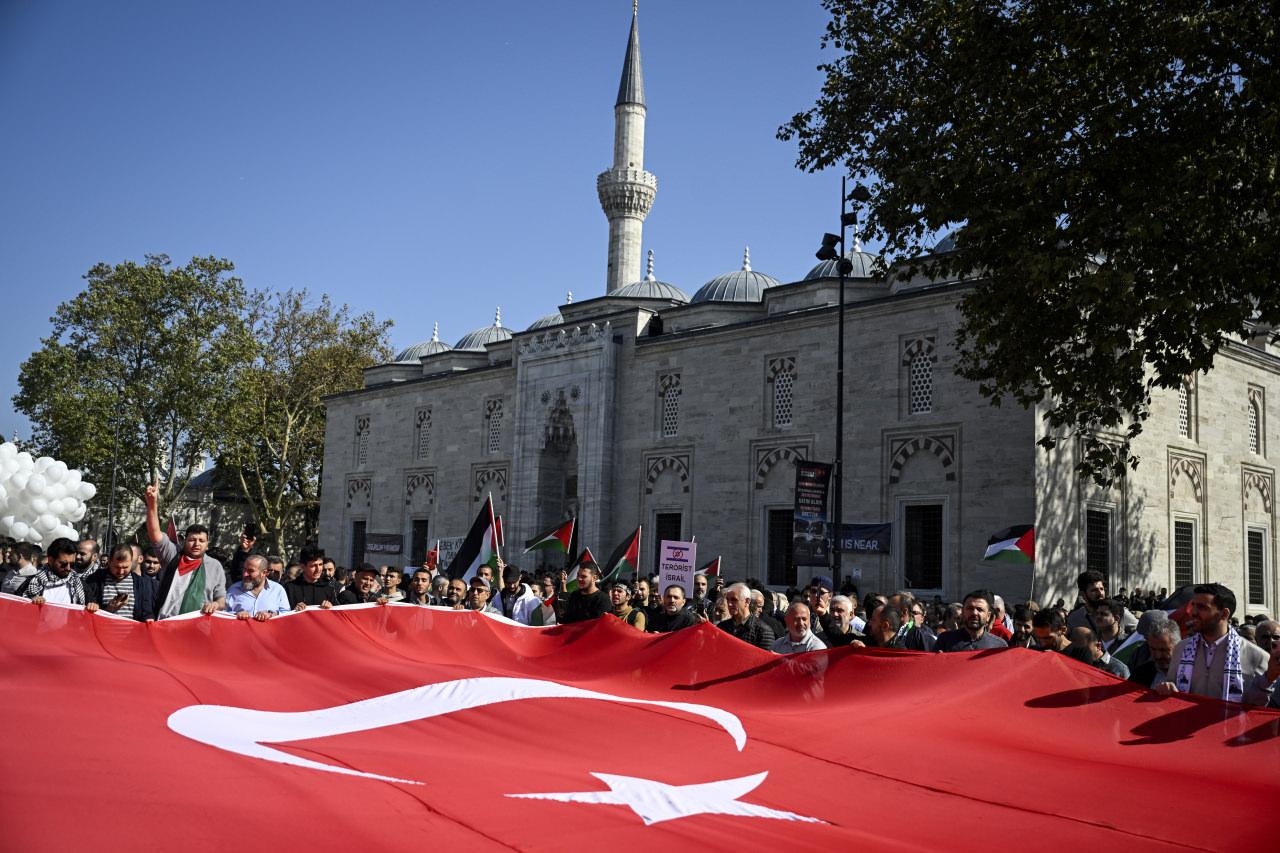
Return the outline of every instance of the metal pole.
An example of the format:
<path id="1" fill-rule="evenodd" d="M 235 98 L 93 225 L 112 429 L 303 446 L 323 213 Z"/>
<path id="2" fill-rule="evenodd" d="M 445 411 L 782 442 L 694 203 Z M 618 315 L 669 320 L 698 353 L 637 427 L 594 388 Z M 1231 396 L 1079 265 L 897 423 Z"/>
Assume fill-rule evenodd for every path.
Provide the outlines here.
<path id="1" fill-rule="evenodd" d="M 116 543 L 116 539 L 114 527 L 114 507 L 117 485 L 118 461 L 118 447 L 120 423 L 119 408 L 119 401 L 113 406 L 114 424 L 112 471 L 111 484 L 108 505 L 108 524 L 107 535 L 110 541 L 104 549 L 108 554 Z"/>
<path id="2" fill-rule="evenodd" d="M 841 551 L 841 538 L 843 518 L 843 481 L 844 387 L 845 253 L 845 229 L 844 220 L 846 200 L 846 176 L 841 177 L 841 220 L 839 248 L 837 263 L 839 279 L 838 331 L 836 382 L 836 439 L 833 472 L 835 529 L 833 538 L 832 555 L 833 585 L 838 589 L 841 583 L 842 556 Z"/>

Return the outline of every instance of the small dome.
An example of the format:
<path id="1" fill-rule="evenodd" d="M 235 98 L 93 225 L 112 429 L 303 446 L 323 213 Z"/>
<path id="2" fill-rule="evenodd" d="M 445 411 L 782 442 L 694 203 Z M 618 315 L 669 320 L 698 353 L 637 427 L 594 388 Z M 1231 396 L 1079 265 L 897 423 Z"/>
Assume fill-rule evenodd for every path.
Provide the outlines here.
<path id="1" fill-rule="evenodd" d="M 500 307 L 495 313 L 494 325 L 475 330 L 463 336 L 454 346 L 454 350 L 467 351 L 484 351 L 487 345 L 493 343 L 511 339 L 512 332 L 501 325 Z"/>
<path id="2" fill-rule="evenodd" d="M 850 278 L 874 278 L 873 267 L 877 257 L 862 250 L 859 244 L 855 242 L 854 249 L 844 256 L 849 259 L 852 265 L 852 270 L 846 275 Z M 805 281 L 839 277 L 838 258 L 818 262 L 804 277 Z"/>
<path id="3" fill-rule="evenodd" d="M 700 288 L 691 300 L 694 304 L 713 301 L 724 302 L 760 302 L 766 289 L 779 285 L 779 281 L 772 277 L 752 270 L 750 264 L 749 247 L 744 250 L 743 265 L 741 269 L 712 279 Z"/>
<path id="4" fill-rule="evenodd" d="M 395 362 L 416 363 L 421 357 L 433 355 L 450 350 L 449 346 L 439 340 L 439 332 L 438 321 L 434 325 L 432 339 L 412 345 L 401 352 L 395 358 Z"/>
<path id="5" fill-rule="evenodd" d="M 650 250 L 647 257 L 647 268 L 646 277 L 641 281 L 628 284 L 609 294 L 612 297 L 658 299 L 686 303 L 690 301 L 688 295 L 674 285 L 656 280 L 654 274 L 654 252 Z"/>
<path id="6" fill-rule="evenodd" d="M 956 251 L 956 231 L 950 231 L 932 248 L 932 254 L 941 254 Z"/>
<path id="7" fill-rule="evenodd" d="M 556 312 L 543 316 L 530 325 L 526 331 L 532 331 L 562 324 L 565 320 L 560 312 Z"/>

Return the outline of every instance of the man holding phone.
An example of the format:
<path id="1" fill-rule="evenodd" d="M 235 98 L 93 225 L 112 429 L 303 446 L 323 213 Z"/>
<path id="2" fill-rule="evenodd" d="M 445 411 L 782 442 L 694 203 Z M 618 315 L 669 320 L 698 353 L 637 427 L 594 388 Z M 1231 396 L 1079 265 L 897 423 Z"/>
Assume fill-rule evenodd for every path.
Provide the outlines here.
<path id="1" fill-rule="evenodd" d="M 155 591 L 158 586 L 158 574 L 132 574 L 133 560 L 133 548 L 128 544 L 118 544 L 112 549 L 107 565 L 98 569 L 84 578 L 86 609 L 90 612 L 101 610 L 142 621 L 154 618 Z"/>

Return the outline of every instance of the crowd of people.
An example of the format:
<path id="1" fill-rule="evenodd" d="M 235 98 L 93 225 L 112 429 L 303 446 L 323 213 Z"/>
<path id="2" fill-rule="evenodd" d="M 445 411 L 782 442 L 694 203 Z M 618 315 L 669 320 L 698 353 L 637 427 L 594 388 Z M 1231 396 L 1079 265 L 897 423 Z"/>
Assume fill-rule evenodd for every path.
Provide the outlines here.
<path id="1" fill-rule="evenodd" d="M 364 563 L 348 571 L 317 547 L 304 547 L 294 561 L 257 553 L 257 529 L 247 525 L 233 554 L 221 558 L 208 550 L 208 529 L 190 525 L 179 547 L 159 526 L 154 490 L 148 490 L 147 548 L 134 543 L 114 545 L 103 564 L 96 540 L 57 539 L 44 551 L 25 542 L 4 546 L 0 593 L 23 596 L 36 603 L 59 602 L 145 621 L 194 612 L 226 612 L 261 622 L 287 612 L 362 604 L 398 603 L 491 613 L 528 625 L 570 624 L 610 614 L 638 631 L 662 634 L 709 622 L 744 642 L 782 655 L 849 646 L 943 653 L 1016 647 L 1061 654 L 1161 693 L 1189 693 L 1280 709 L 1280 623 L 1259 615 L 1240 620 L 1234 593 L 1219 583 L 1197 585 L 1186 605 L 1171 613 L 1161 606 L 1165 592 L 1107 595 L 1106 578 L 1096 570 L 1078 576 L 1078 598 L 1073 608 L 1061 600 L 1046 608 L 1029 601 L 1007 608 L 1001 596 L 979 588 L 957 602 L 923 601 L 908 591 L 862 596 L 848 583 L 837 593 L 829 577 L 817 576 L 803 589 L 775 592 L 753 580 L 725 584 L 719 576 L 695 575 L 690 596 L 676 583 L 660 589 L 656 577 L 603 578 L 599 566 L 585 561 L 568 571 L 530 573 L 513 564 L 481 565 L 471 578 L 452 577 L 429 563 L 408 572 L 399 567 Z"/>

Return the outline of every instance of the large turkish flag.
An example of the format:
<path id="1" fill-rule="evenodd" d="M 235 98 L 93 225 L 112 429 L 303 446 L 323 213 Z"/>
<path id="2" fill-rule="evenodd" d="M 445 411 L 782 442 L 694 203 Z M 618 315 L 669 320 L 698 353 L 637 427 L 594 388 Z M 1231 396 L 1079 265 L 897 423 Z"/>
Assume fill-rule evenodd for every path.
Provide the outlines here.
<path id="1" fill-rule="evenodd" d="M 742 849 L 745 843 L 769 849 L 991 849 L 1013 838 L 1019 847 L 1269 849 L 1280 826 L 1280 715 L 1194 698 L 1163 698 L 1057 655 L 1020 650 L 942 655 L 841 650 L 790 657 L 773 656 L 707 626 L 667 635 L 641 635 L 611 617 L 580 625 L 531 630 L 470 613 L 401 606 L 306 611 L 261 623 L 200 616 L 147 624 L 5 598 L 0 603 L 0 845 L 5 849 L 456 849 Z"/>

